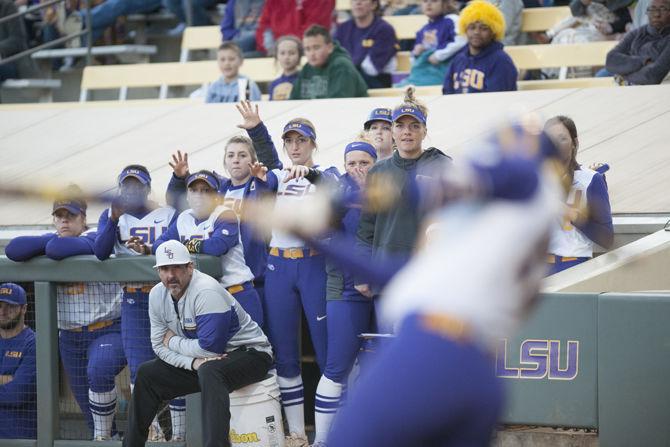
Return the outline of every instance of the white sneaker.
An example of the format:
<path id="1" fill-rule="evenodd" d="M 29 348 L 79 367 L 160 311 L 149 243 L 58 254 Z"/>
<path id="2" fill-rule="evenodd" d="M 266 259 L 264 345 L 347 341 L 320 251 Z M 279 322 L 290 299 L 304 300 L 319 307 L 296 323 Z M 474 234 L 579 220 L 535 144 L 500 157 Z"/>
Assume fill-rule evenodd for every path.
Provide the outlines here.
<path id="1" fill-rule="evenodd" d="M 110 441 L 111 439 L 111 437 L 107 436 L 97 436 L 95 437 L 94 437 L 93 441 Z"/>
<path id="2" fill-rule="evenodd" d="M 309 447 L 309 443 L 306 435 L 294 433 L 289 434 L 291 435 L 285 437 L 285 447 Z"/>

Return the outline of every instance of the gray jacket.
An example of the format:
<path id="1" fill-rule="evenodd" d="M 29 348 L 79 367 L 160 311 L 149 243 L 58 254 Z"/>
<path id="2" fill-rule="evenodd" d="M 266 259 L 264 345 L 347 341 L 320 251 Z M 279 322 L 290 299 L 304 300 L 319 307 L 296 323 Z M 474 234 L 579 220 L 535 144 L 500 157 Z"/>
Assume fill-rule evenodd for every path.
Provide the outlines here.
<path id="1" fill-rule="evenodd" d="M 647 25 L 630 31 L 617 46 L 608 53 L 606 61 L 606 67 L 609 72 L 622 76 L 627 83 L 641 85 L 660 84 L 666 76 L 670 70 L 670 26 L 663 30 L 659 31 Z"/>
<path id="2" fill-rule="evenodd" d="M 154 352 L 162 360 L 176 367 L 192 370 L 193 359 L 213 357 L 245 347 L 273 355 L 269 341 L 260 328 L 217 280 L 194 269 L 192 278 L 183 296 L 175 303 L 168 289 L 161 282 L 153 287 L 149 296 L 149 315 L 151 326 L 151 339 Z M 169 347 L 163 346 L 163 338 L 168 329 L 177 334 L 169 340 Z"/>

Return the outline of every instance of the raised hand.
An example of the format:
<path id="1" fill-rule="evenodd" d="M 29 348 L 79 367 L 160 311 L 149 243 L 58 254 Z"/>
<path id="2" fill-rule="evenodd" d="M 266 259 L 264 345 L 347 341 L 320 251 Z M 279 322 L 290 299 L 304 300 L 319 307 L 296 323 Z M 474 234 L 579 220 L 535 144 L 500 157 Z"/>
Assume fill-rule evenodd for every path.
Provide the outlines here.
<path id="1" fill-rule="evenodd" d="M 259 115 L 259 109 L 257 104 L 253 105 L 251 103 L 248 99 L 240 102 L 235 106 L 243 118 L 244 122 L 236 126 L 242 129 L 249 130 L 255 127 L 261 123 L 261 119 Z"/>
<path id="2" fill-rule="evenodd" d="M 259 179 L 263 181 L 267 181 L 267 172 L 268 170 L 266 166 L 259 162 L 255 162 L 253 163 L 249 163 L 250 169 L 250 175 Z"/>
<path id="3" fill-rule="evenodd" d="M 172 154 L 172 162 L 169 162 L 169 164 L 172 168 L 175 176 L 179 178 L 184 178 L 189 175 L 188 155 L 186 152 L 182 153 L 179 149 L 176 154 Z"/>

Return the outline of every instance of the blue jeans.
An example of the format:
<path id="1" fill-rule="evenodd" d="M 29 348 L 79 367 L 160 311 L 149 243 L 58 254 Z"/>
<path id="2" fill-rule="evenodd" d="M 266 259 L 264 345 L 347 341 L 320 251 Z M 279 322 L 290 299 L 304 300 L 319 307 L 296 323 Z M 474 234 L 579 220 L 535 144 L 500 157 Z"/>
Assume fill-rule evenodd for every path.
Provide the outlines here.
<path id="1" fill-rule="evenodd" d="M 148 13 L 158 9 L 161 5 L 161 0 L 108 0 L 95 7 L 91 11 L 93 39 L 97 39 L 101 37 L 105 29 L 114 24 L 115 20 L 119 17 L 131 14 L 144 13 Z M 80 12 L 85 21 L 85 11 Z"/>
<path id="2" fill-rule="evenodd" d="M 216 0 L 191 0 L 192 16 L 192 26 L 204 26 L 212 24 L 206 9 L 218 3 Z M 171 12 L 177 16 L 178 20 L 182 23 L 186 23 L 186 16 L 187 0 L 163 0 L 163 5 Z"/>
<path id="3" fill-rule="evenodd" d="M 256 26 L 251 27 L 246 27 L 239 29 L 238 34 L 232 40 L 239 45 L 243 53 L 248 53 L 256 51 Z"/>

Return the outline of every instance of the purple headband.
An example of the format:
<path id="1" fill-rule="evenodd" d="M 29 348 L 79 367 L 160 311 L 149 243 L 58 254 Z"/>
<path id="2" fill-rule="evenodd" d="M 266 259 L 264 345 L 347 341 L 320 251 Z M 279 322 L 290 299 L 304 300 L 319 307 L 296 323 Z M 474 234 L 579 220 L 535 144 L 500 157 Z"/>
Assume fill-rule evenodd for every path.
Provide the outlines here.
<path id="1" fill-rule="evenodd" d="M 376 150 L 370 143 L 357 141 L 355 142 L 349 143 L 346 147 L 344 152 L 345 158 L 348 153 L 354 151 L 362 151 L 367 153 L 373 157 L 373 159 L 377 160 L 377 155 Z"/>

